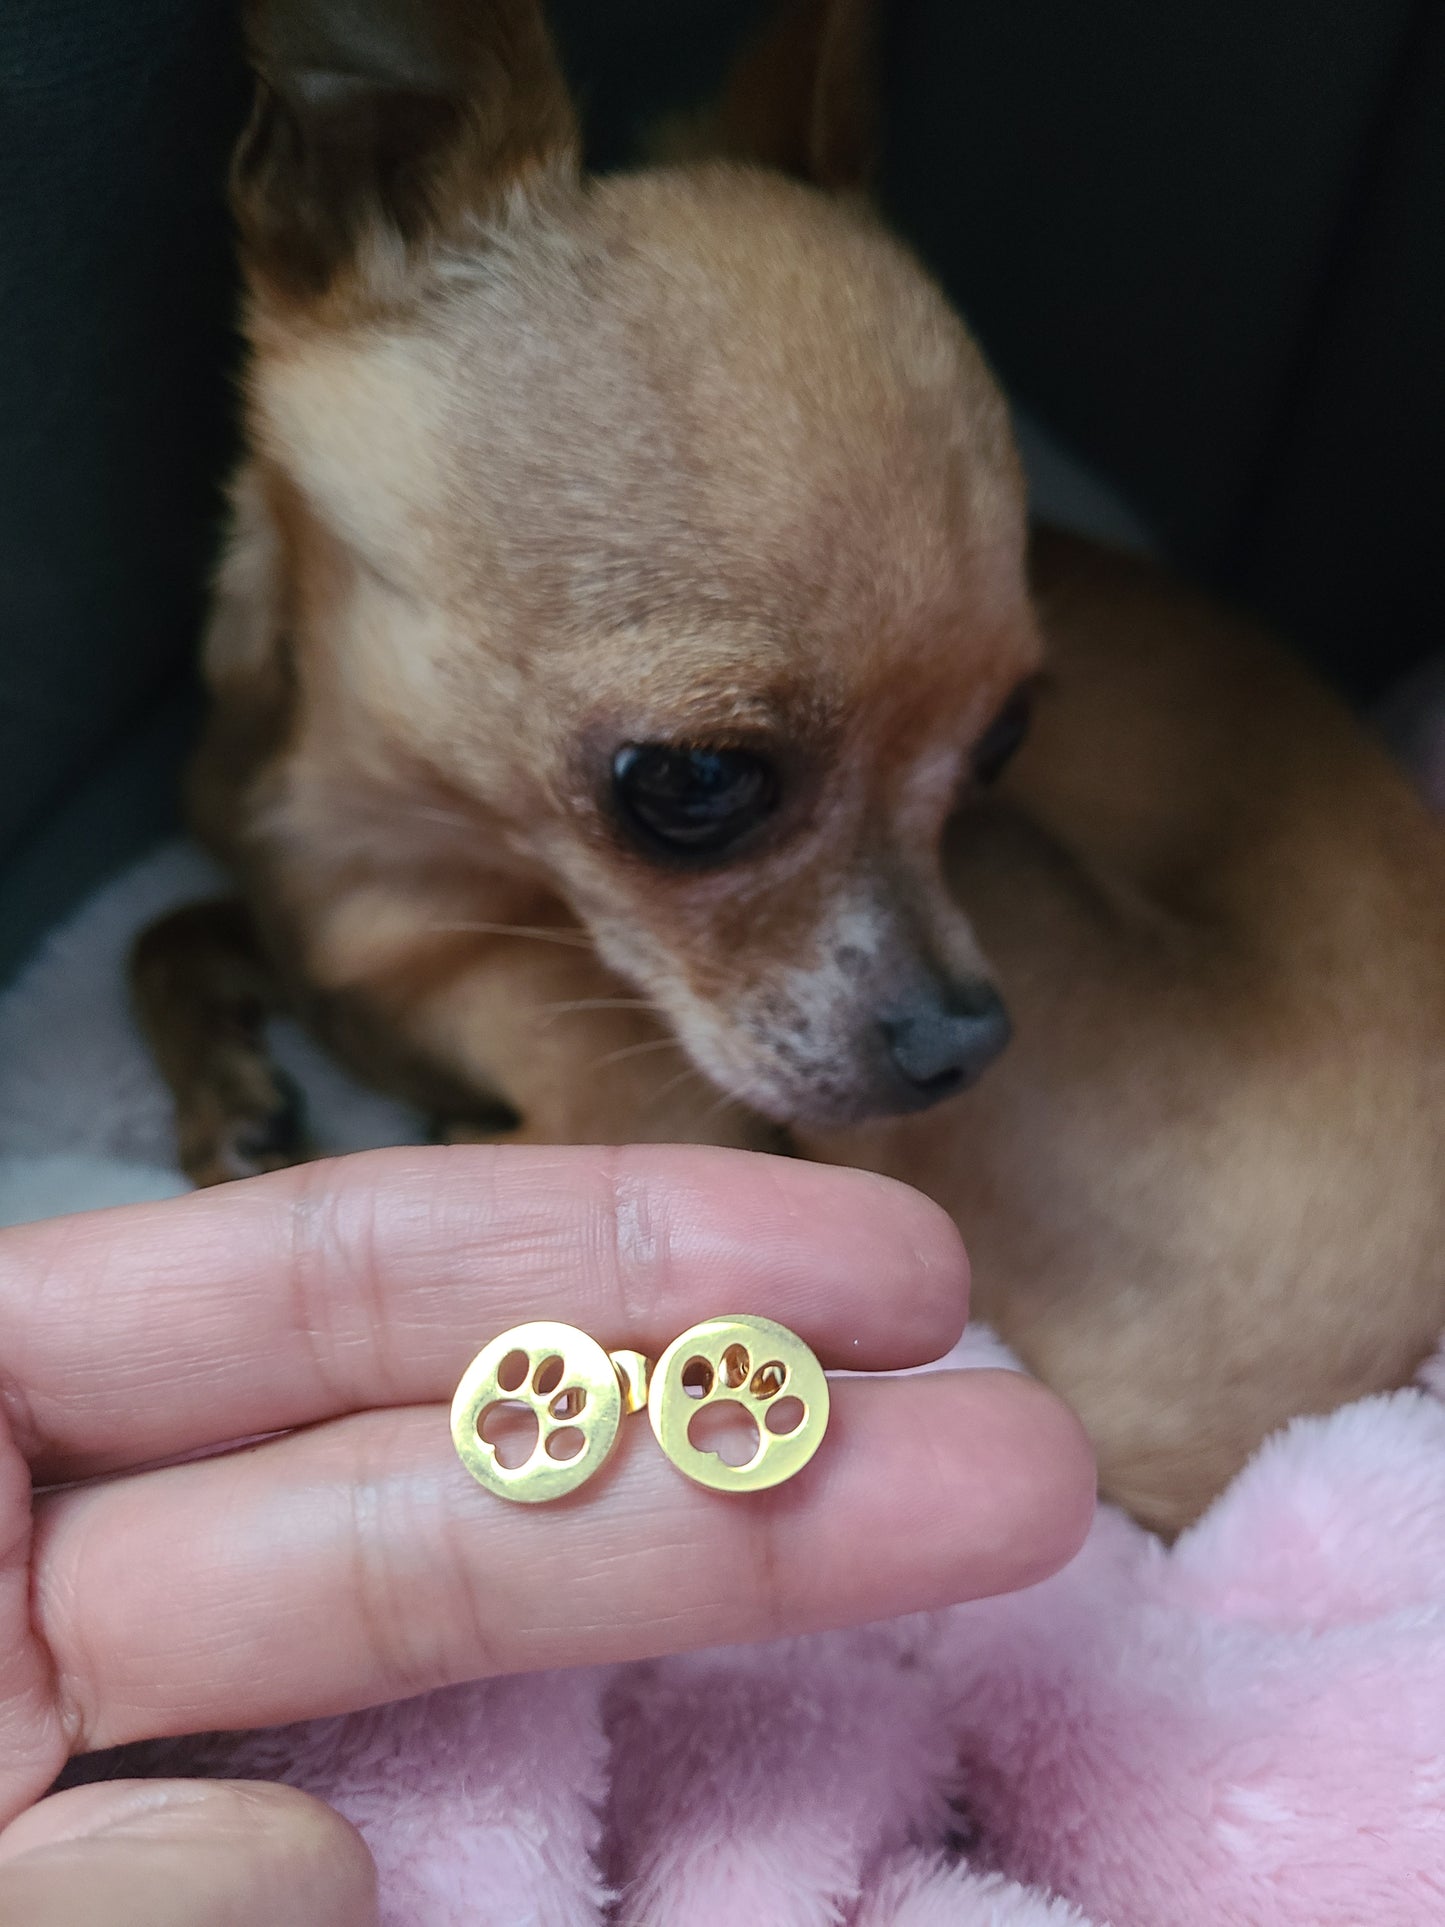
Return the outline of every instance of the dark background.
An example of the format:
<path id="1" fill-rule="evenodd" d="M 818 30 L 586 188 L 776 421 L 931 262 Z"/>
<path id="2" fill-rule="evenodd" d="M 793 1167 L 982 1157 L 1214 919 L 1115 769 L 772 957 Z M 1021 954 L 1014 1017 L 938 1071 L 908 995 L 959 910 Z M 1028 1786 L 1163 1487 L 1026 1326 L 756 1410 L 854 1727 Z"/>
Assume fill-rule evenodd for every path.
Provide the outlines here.
<path id="1" fill-rule="evenodd" d="M 1127 496 L 1183 567 L 1271 617 L 1326 672 L 1363 700 L 1441 641 L 1441 474 L 1445 464 L 1445 0 L 899 0 L 888 59 L 890 207 L 973 323 L 1013 394 Z M 170 822 L 176 761 L 188 724 L 184 669 L 193 652 L 229 441 L 233 289 L 222 193 L 226 156 L 245 107 L 233 8 L 219 0 L 0 0 L 0 976 L 62 907 Z M 626 159 L 631 129 L 652 110 L 706 89 L 756 0 L 558 0 L 555 17 L 601 165 Z"/>

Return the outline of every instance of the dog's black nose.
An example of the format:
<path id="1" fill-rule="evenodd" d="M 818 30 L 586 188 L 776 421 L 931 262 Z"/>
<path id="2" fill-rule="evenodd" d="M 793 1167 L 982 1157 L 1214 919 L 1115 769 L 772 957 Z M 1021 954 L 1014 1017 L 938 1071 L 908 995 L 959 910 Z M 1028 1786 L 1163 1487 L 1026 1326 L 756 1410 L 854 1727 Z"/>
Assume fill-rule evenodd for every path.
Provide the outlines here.
<path id="1" fill-rule="evenodd" d="M 1006 1008 L 992 984 L 978 982 L 951 986 L 941 997 L 880 1019 L 889 1061 L 908 1094 L 909 1108 L 923 1108 L 969 1086 L 1008 1043 L 1012 1028 Z"/>

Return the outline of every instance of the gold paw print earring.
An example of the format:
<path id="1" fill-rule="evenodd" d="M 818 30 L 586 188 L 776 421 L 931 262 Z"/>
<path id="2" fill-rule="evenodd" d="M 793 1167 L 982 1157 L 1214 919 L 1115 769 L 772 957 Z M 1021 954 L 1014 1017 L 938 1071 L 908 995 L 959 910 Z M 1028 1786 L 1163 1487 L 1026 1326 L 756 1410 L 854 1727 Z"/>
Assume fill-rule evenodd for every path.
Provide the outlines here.
<path id="1" fill-rule="evenodd" d="M 463 1374 L 451 1408 L 451 1433 L 460 1460 L 479 1483 L 501 1497 L 530 1504 L 556 1499 L 578 1488 L 602 1466 L 615 1446 L 623 1416 L 646 1407 L 653 1432 L 667 1457 L 695 1483 L 726 1492 L 757 1492 L 792 1478 L 815 1455 L 830 1415 L 828 1382 L 812 1351 L 788 1328 L 758 1316 L 709 1319 L 676 1338 L 655 1365 L 638 1351 L 606 1351 L 583 1331 L 561 1322 L 539 1321 L 512 1328 L 486 1345 Z M 757 1435 L 749 1457 L 735 1463 L 716 1449 L 745 1431 L 750 1422 Z"/>

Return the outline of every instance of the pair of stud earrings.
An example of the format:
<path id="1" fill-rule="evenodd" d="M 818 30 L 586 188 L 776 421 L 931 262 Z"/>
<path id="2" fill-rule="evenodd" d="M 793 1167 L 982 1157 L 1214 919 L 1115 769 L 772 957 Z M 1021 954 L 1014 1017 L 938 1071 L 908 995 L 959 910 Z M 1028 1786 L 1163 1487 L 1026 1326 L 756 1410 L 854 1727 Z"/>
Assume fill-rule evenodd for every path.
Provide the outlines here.
<path id="1" fill-rule="evenodd" d="M 822 1439 L 829 1418 L 829 1383 L 811 1350 L 789 1329 L 763 1317 L 737 1316 L 707 1320 L 678 1336 L 655 1363 L 636 1350 L 605 1351 L 591 1336 L 568 1324 L 540 1320 L 507 1330 L 482 1348 L 461 1379 L 451 1408 L 451 1432 L 460 1461 L 483 1487 L 506 1499 L 530 1504 L 560 1498 L 588 1481 L 611 1456 L 624 1415 L 646 1409 L 657 1442 L 676 1467 L 698 1484 L 724 1492 L 755 1492 L 780 1484 L 809 1463 Z M 745 1415 L 757 1428 L 757 1445 L 744 1463 L 731 1464 L 705 1442 L 712 1425 Z M 497 1446 L 509 1416 L 536 1423 L 535 1441 L 521 1463 L 505 1464 Z"/>

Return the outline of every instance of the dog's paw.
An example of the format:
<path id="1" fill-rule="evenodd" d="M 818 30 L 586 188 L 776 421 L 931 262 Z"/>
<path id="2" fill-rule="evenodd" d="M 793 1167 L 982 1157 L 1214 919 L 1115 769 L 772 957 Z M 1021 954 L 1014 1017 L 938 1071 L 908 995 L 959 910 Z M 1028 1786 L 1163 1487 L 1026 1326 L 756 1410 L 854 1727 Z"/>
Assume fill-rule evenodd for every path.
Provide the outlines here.
<path id="1" fill-rule="evenodd" d="M 308 1155 L 302 1095 L 291 1079 L 259 1053 L 237 1052 L 215 1062 L 210 1080 L 189 1092 L 179 1112 L 180 1162 L 185 1173 L 200 1189 L 304 1162 Z"/>
<path id="2" fill-rule="evenodd" d="M 431 1129 L 432 1142 L 445 1145 L 480 1144 L 510 1144 L 548 1141 L 528 1134 L 521 1115 L 499 1099 L 495 1104 L 468 1116 L 451 1116 L 433 1119 Z"/>
<path id="3" fill-rule="evenodd" d="M 442 1144 L 490 1144 L 552 1147 L 560 1144 L 635 1143 L 692 1143 L 743 1149 L 783 1156 L 801 1155 L 787 1130 L 739 1110 L 733 1118 L 720 1121 L 717 1113 L 701 1119 L 695 1132 L 679 1127 L 675 1119 L 668 1119 L 664 1128 L 645 1118 L 640 1124 L 625 1118 L 571 1118 L 564 1121 L 519 1117 L 514 1113 L 479 1118 L 438 1120 L 432 1124 L 431 1141 Z"/>

